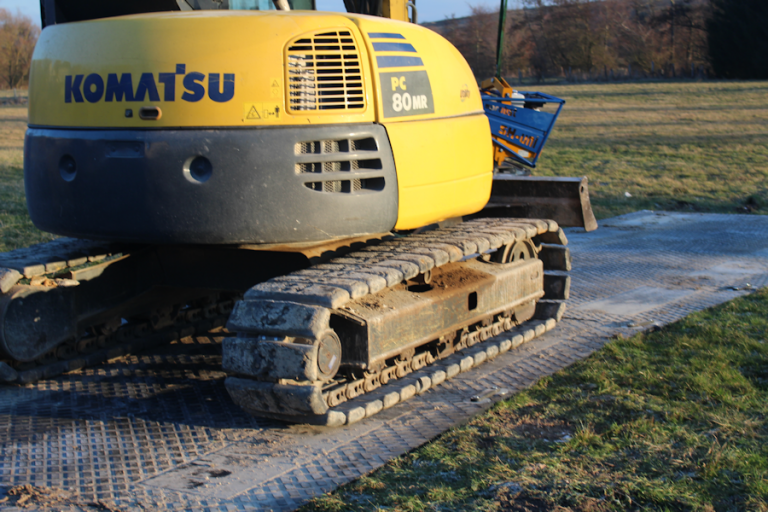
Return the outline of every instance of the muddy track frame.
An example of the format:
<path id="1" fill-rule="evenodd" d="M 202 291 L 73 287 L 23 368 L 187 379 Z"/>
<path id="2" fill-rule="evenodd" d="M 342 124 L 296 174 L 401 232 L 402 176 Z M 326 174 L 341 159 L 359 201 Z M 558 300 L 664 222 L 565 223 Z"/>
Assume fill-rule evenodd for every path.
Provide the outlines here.
<path id="1" fill-rule="evenodd" d="M 552 328 L 562 316 L 570 285 L 570 278 L 562 273 L 571 269 L 566 237 L 555 221 L 528 219 L 492 219 L 484 218 L 379 244 L 300 272 L 270 280 L 253 287 L 236 306 L 227 327 L 239 335 L 224 341 L 223 366 L 230 374 L 225 384 L 233 400 L 251 413 L 296 422 L 305 422 L 336 426 L 361 419 L 359 412 L 351 415 L 336 410 L 342 403 L 364 400 L 367 393 L 375 392 L 383 382 L 399 379 L 533 318 L 545 321 L 532 330 L 530 338 Z M 428 285 L 433 276 L 452 267 L 479 274 L 449 299 L 437 297 L 426 308 L 417 292 L 408 294 L 408 288 Z M 461 318 L 457 320 L 439 311 L 447 307 Z M 377 304 L 366 314 L 360 311 L 371 300 Z M 398 300 L 387 300 L 404 289 Z M 515 259 L 524 253 L 529 257 L 521 261 Z M 474 311 L 481 301 L 488 304 Z M 404 318 L 412 312 L 411 322 Z"/>

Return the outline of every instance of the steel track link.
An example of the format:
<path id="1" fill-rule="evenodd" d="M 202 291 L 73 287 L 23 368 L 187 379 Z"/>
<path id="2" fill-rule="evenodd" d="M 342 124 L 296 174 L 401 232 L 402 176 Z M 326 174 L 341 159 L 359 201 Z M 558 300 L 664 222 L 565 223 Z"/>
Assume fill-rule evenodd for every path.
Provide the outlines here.
<path id="1" fill-rule="evenodd" d="M 194 335 L 223 329 L 235 301 L 230 298 L 218 301 L 214 295 L 206 306 L 183 309 L 184 305 L 176 305 L 177 314 L 166 327 L 154 329 L 150 322 L 130 321 L 108 334 L 92 335 L 60 345 L 36 361 L 29 363 L 21 363 L 10 360 L 0 360 L 0 382 L 11 384 L 29 384 L 65 373 L 91 367 L 113 359 L 163 345 Z M 84 331 L 94 332 L 96 326 L 87 326 Z"/>
<path id="2" fill-rule="evenodd" d="M 294 422 L 316 423 L 332 426 L 354 423 L 451 377 L 553 328 L 564 313 L 564 300 L 568 298 L 569 279 L 561 273 L 545 273 L 543 298 L 523 321 L 533 316 L 535 320 L 518 327 L 509 315 L 494 313 L 464 326 L 464 332 L 451 350 L 441 355 L 426 343 L 414 350 L 406 348 L 399 354 L 387 356 L 387 364 L 365 373 L 347 371 L 341 379 L 325 382 L 316 370 L 328 339 L 329 313 L 344 314 L 348 304 L 416 279 L 449 264 L 479 258 L 490 260 L 493 253 L 507 255 L 521 243 L 532 242 L 547 270 L 570 271 L 570 254 L 563 246 L 568 242 L 556 222 L 534 219 L 494 219 L 484 218 L 368 247 L 325 264 L 267 281 L 253 287 L 236 306 L 228 324 L 229 331 L 238 331 L 238 337 L 226 340 L 223 347 L 223 366 L 230 374 L 225 384 L 233 400 L 251 413 Z M 517 329 L 509 339 L 474 345 L 511 329 Z M 440 360 L 437 367 L 429 364 Z"/>
<path id="3" fill-rule="evenodd" d="M 409 364 L 420 356 L 428 356 L 421 359 L 424 364 L 415 366 L 411 364 L 405 367 L 396 364 L 383 370 L 394 370 L 389 379 L 393 382 L 380 385 L 369 391 L 360 392 L 348 399 L 344 399 L 333 405 L 336 409 L 323 416 L 321 424 L 351 424 L 375 414 L 415 395 L 419 394 L 481 364 L 523 344 L 553 329 L 558 321 L 555 317 L 524 322 L 526 323 L 505 329 L 502 322 L 497 322 L 491 325 L 499 329 L 485 341 L 477 341 L 471 346 L 457 347 L 456 352 L 445 358 L 438 360 L 433 357 L 431 362 L 427 362 L 429 351 L 424 351 L 410 359 Z M 327 401 L 336 393 L 345 393 L 352 385 L 364 385 L 364 378 L 343 385 L 336 389 L 323 393 Z M 276 414 L 275 418 L 282 419 Z"/>
<path id="4" fill-rule="evenodd" d="M 127 251 L 129 252 L 142 246 L 66 238 L 59 238 L 52 241 L 0 254 L 0 291 L 4 294 L 22 278 L 28 279 L 90 263 L 99 262 Z"/>
<path id="5" fill-rule="evenodd" d="M 500 355 L 531 341 L 556 327 L 558 320 L 554 318 L 532 320 L 468 349 L 463 350 L 424 368 L 410 373 L 404 377 L 382 386 L 371 392 L 364 393 L 337 406 L 324 415 L 302 419 L 308 423 L 330 426 L 349 425 L 374 415 L 414 396 L 419 395 L 435 387 Z M 261 413 L 261 415 L 275 419 L 297 423 L 297 417 L 275 413 Z"/>
<path id="6" fill-rule="evenodd" d="M 413 355 L 404 357 L 400 355 L 392 359 L 391 364 L 376 372 L 357 379 L 346 378 L 324 388 L 323 396 L 329 407 L 334 407 L 353 399 L 365 393 L 369 393 L 388 383 L 405 377 L 425 367 L 433 364 L 437 361 L 446 359 L 455 353 L 461 352 L 482 343 L 491 338 L 511 330 L 521 324 L 516 325 L 514 320 L 510 317 L 502 317 L 498 315 L 491 315 L 472 325 L 466 325 L 458 329 L 464 331 L 458 342 L 454 343 L 453 349 L 449 354 L 442 356 L 429 348 L 423 346 Z"/>
<path id="7" fill-rule="evenodd" d="M 100 324 L 82 326 L 81 332 L 89 334 L 62 343 L 29 363 L 0 357 L 0 382 L 22 384 L 29 384 L 45 378 L 51 378 L 64 373 L 90 367 L 112 359 L 171 342 L 188 336 L 224 326 L 235 301 L 232 297 L 221 298 L 214 294 L 206 298 L 196 300 L 197 306 L 186 304 L 165 305 L 162 309 L 175 312 L 174 318 L 167 318 L 160 325 L 155 322 L 131 318 L 105 332 Z M 57 287 L 76 286 L 77 282 L 65 277 L 71 271 L 125 256 L 145 246 L 63 238 L 54 241 L 8 252 L 0 255 L 0 300 L 6 300 L 15 288 L 28 286 Z"/>

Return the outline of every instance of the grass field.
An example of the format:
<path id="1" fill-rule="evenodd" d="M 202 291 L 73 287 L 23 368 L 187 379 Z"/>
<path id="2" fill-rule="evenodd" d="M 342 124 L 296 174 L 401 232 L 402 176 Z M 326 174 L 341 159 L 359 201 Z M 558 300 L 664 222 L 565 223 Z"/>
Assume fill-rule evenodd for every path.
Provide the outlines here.
<path id="1" fill-rule="evenodd" d="M 49 240 L 53 237 L 36 229 L 31 222 L 27 212 L 24 192 L 23 175 L 23 150 L 24 136 L 27 120 L 27 108 L 15 106 L 0 107 L 0 251 L 5 251 Z"/>
<path id="2" fill-rule="evenodd" d="M 594 511 L 631 509 L 682 510 L 768 510 L 768 319 L 768 292 L 764 290 L 714 309 L 698 313 L 659 332 L 614 342 L 590 357 L 502 403 L 489 412 L 362 479 L 312 503 L 305 510 L 571 510 Z M 567 99 L 566 108 L 543 155 L 536 175 L 589 176 L 593 205 L 599 219 L 644 208 L 691 211 L 761 213 L 768 212 L 768 82 L 706 82 L 547 86 L 540 90 Z M 22 151 L 26 108 L 0 106 L 0 252 L 52 238 L 33 227 L 26 213 L 23 188 Z"/>
<path id="3" fill-rule="evenodd" d="M 541 158 L 536 174 L 563 176 L 589 176 L 592 201 L 597 218 L 604 218 L 641 209 L 695 211 L 731 213 L 752 211 L 758 213 L 768 213 L 768 82 L 681 82 L 543 86 L 542 91 L 565 99 L 567 103 Z"/>
<path id="4" fill-rule="evenodd" d="M 374 473 L 317 500 L 301 510 L 484 511 L 537 511 L 680 510 L 723 511 L 768 511 L 768 289 L 693 315 L 660 331 L 613 342 L 595 354 L 499 404 L 485 414 L 394 461 Z"/>

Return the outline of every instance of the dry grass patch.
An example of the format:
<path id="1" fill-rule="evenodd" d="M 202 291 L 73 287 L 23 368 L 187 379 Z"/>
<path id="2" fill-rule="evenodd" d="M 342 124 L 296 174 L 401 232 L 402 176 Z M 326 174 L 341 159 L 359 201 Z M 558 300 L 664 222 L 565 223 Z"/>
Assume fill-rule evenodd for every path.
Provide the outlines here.
<path id="1" fill-rule="evenodd" d="M 54 236 L 36 229 L 29 218 L 27 211 L 24 189 L 23 176 L 23 154 L 24 138 L 27 122 L 27 107 L 10 106 L 0 107 L 0 251 L 7 251 L 54 239 Z"/>
<path id="2" fill-rule="evenodd" d="M 603 218 L 643 209 L 738 213 L 768 213 L 768 82 L 692 82 L 688 83 L 649 83 L 542 86 L 541 91 L 566 99 L 567 103 L 544 152 L 537 174 L 559 176 L 588 176 L 596 216 Z"/>

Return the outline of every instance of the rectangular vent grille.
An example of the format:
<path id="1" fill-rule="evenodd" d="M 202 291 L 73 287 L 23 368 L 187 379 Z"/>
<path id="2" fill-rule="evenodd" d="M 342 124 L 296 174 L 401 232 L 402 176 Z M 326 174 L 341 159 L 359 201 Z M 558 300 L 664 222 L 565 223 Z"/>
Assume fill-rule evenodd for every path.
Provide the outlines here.
<path id="1" fill-rule="evenodd" d="M 316 182 L 309 182 L 305 183 L 306 187 L 316 191 L 331 193 L 351 193 L 360 192 L 364 190 L 375 191 L 380 191 L 384 189 L 385 180 L 382 176 L 377 178 L 358 179 L 346 180 L 339 180 Z"/>
<path id="2" fill-rule="evenodd" d="M 288 107 L 290 111 L 348 110 L 360 110 L 365 108 L 365 103 L 360 54 L 349 31 L 340 30 L 320 33 L 300 38 L 290 43 L 287 52 L 288 86 Z"/>
<path id="3" fill-rule="evenodd" d="M 309 174 L 317 174 L 318 181 L 305 182 L 304 185 L 311 190 L 330 193 L 352 193 L 364 191 L 380 191 L 384 189 L 385 181 L 384 177 L 370 176 L 370 172 L 382 171 L 383 167 L 381 159 L 377 158 L 378 146 L 374 138 L 357 139 L 325 140 L 294 143 L 294 154 L 303 157 L 301 162 L 295 162 L 295 172 L 302 175 Z M 318 156 L 317 161 L 312 161 L 314 154 Z M 348 173 L 346 176 L 337 173 Z"/>
<path id="4" fill-rule="evenodd" d="M 329 140 L 302 142 L 297 142 L 294 147 L 294 151 L 296 155 L 329 154 L 368 151 L 374 152 L 378 150 L 377 144 L 374 138 L 354 139 Z"/>

